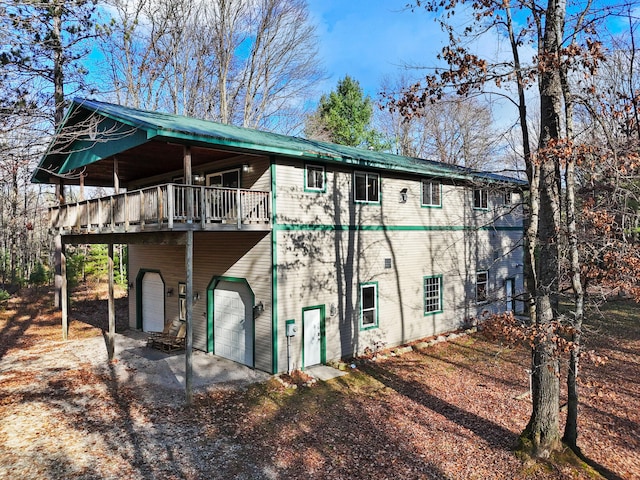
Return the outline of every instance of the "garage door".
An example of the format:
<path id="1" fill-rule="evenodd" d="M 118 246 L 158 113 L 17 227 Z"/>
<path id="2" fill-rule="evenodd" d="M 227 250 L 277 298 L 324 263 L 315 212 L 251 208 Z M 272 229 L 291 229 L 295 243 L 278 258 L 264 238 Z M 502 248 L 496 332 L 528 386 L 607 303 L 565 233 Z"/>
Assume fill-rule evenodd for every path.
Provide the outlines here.
<path id="1" fill-rule="evenodd" d="M 142 282 L 142 309 L 143 331 L 150 332 L 161 332 L 164 328 L 164 283 L 159 273 L 152 272 L 148 272 L 144 274 Z"/>
<path id="2" fill-rule="evenodd" d="M 220 281 L 214 291 L 214 353 L 225 358 L 253 367 L 253 321 L 252 296 L 246 284 L 239 282 Z"/>

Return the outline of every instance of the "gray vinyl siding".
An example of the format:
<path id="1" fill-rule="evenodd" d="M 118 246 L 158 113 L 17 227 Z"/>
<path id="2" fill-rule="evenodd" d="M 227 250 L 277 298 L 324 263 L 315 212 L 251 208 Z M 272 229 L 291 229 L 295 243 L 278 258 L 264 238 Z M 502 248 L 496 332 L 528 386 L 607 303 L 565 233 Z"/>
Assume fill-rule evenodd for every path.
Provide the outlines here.
<path id="1" fill-rule="evenodd" d="M 277 222 L 288 224 L 384 225 L 405 226 L 484 226 L 492 223 L 498 226 L 522 226 L 522 210 L 518 207 L 519 195 L 513 194 L 513 205 L 509 208 L 503 205 L 501 186 L 489 186 L 489 210 L 473 209 L 473 185 L 452 184 L 448 179 L 435 179 L 442 182 L 442 207 L 424 208 L 421 203 L 422 180 L 428 177 L 402 175 L 392 172 L 380 172 L 380 203 L 357 203 L 353 201 L 353 175 L 355 171 L 374 172 L 365 168 L 345 168 L 333 165 L 326 165 L 326 192 L 309 192 L 304 189 L 305 162 L 279 160 L 277 171 Z M 407 203 L 400 202 L 400 192 L 407 188 Z"/>
<path id="2" fill-rule="evenodd" d="M 276 226 L 277 264 L 278 332 L 284 332 L 286 320 L 295 320 L 302 332 L 302 310 L 307 307 L 325 305 L 326 359 L 330 360 L 361 353 L 377 346 L 390 347 L 462 327 L 469 319 L 505 309 L 504 281 L 508 278 L 516 278 L 515 294 L 522 292 L 522 215 L 517 194 L 513 196 L 513 206 L 503 206 L 502 190 L 489 191 L 489 209 L 483 210 L 473 209 L 473 186 L 457 185 L 442 179 L 442 208 L 426 208 L 421 205 L 421 178 L 385 173 L 380 174 L 381 191 L 379 204 L 354 203 L 352 187 L 353 169 L 326 167 L 326 193 L 304 192 L 304 163 L 292 161 L 281 161 L 276 166 L 277 218 L 280 225 Z M 378 283 L 378 328 L 362 329 L 360 323 L 359 285 L 371 282 Z M 442 276 L 442 312 L 424 315 L 424 276 Z M 475 299 L 476 271 L 489 271 L 488 302 L 477 305 Z M 292 368 L 302 367 L 302 334 L 292 338 Z M 279 339 L 278 370 L 287 369 L 286 340 L 283 333 Z M 407 203 L 401 202 L 400 191 L 407 188 Z M 385 268 L 385 259 L 391 261 L 391 268 Z"/>
<path id="3" fill-rule="evenodd" d="M 490 232 L 348 231 L 288 231 L 279 233 L 278 278 L 279 331 L 283 331 L 286 319 L 294 319 L 301 326 L 303 307 L 324 305 L 327 316 L 325 325 L 328 360 L 359 353 L 378 344 L 389 347 L 462 327 L 468 319 L 482 315 L 486 311 L 496 312 L 504 310 L 504 281 L 511 276 L 517 279 L 516 292 L 522 291 L 522 268 L 517 266 L 522 256 L 518 245 L 521 235 L 511 231 L 492 240 Z M 363 331 L 360 325 L 359 284 L 377 281 L 379 327 Z M 424 316 L 423 277 L 442 275 L 442 312 Z M 489 270 L 489 303 L 477 305 L 475 301 L 475 273 L 480 270 Z M 293 339 L 293 359 L 301 360 L 301 337 Z M 391 268 L 385 268 L 385 259 L 391 259 Z M 329 314 L 333 304 L 337 313 L 334 317 Z M 278 362 L 287 362 L 283 351 Z M 336 270 L 336 256 L 341 267 Z"/>
<path id="4" fill-rule="evenodd" d="M 219 276 L 241 278 L 246 279 L 254 294 L 256 303 L 263 302 L 264 312 L 255 321 L 254 329 L 255 349 L 255 368 L 266 371 L 271 371 L 271 304 L 271 247 L 270 234 L 266 232 L 195 232 L 194 239 L 193 291 L 201 296 L 193 305 L 193 334 L 194 348 L 207 352 L 207 288 L 214 277 Z M 136 275 L 142 269 L 151 269 L 160 271 L 164 279 L 166 289 L 173 288 L 173 296 L 165 298 L 165 321 L 169 322 L 178 317 L 178 283 L 185 281 L 184 246 L 138 245 L 130 245 L 130 261 L 131 275 Z M 130 327 L 136 328 L 136 295 L 129 295 Z"/>

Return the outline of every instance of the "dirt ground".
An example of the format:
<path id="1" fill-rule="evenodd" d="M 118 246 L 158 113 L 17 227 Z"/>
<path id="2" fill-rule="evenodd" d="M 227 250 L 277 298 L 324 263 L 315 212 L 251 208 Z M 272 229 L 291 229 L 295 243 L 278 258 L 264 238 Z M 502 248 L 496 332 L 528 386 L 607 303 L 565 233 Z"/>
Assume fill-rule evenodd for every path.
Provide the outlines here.
<path id="1" fill-rule="evenodd" d="M 636 304 L 614 301 L 588 323 L 587 346 L 610 359 L 603 367 L 583 363 L 581 378 L 580 446 L 592 469 L 550 462 L 534 463 L 519 459 L 512 450 L 530 415 L 527 372 L 530 354 L 524 349 L 506 349 L 475 334 L 406 353 L 356 363 L 347 376 L 292 389 L 273 379 L 248 386 L 222 384 L 197 390 L 193 406 L 186 408 L 180 391 L 132 381 L 121 373 L 131 367 L 123 361 L 95 363 L 90 350 L 104 348 L 99 340 L 106 325 L 106 302 L 90 290 L 78 291 L 74 297 L 69 342 L 60 340 L 60 314 L 52 312 L 49 292 L 26 292 L 10 301 L 0 318 L 0 478 L 79 479 L 261 479 L 316 478 L 320 479 L 399 478 L 469 479 L 536 478 L 591 478 L 640 479 L 640 317 Z M 126 300 L 118 300 L 118 330 L 126 329 Z"/>

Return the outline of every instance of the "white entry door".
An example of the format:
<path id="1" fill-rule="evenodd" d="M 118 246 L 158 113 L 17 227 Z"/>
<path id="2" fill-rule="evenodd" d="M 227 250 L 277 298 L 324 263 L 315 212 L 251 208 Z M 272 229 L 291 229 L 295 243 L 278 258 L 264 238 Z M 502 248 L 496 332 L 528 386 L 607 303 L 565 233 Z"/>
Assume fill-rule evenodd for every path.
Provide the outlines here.
<path id="1" fill-rule="evenodd" d="M 164 283 L 159 273 L 153 272 L 146 272 L 142 280 L 142 307 L 143 331 L 148 332 L 161 332 L 164 328 Z"/>
<path id="2" fill-rule="evenodd" d="M 322 332 L 321 331 L 321 308 L 311 308 L 303 311 L 303 342 L 304 368 L 322 363 L 321 362 Z"/>
<path id="3" fill-rule="evenodd" d="M 505 310 L 508 312 L 514 312 L 514 302 L 513 297 L 514 293 L 515 281 L 512 277 L 505 280 L 505 288 L 506 306 Z"/>
<path id="4" fill-rule="evenodd" d="M 214 350 L 215 354 L 248 366 L 253 366 L 253 318 L 252 297 L 246 284 L 239 282 L 220 281 L 214 291 Z"/>

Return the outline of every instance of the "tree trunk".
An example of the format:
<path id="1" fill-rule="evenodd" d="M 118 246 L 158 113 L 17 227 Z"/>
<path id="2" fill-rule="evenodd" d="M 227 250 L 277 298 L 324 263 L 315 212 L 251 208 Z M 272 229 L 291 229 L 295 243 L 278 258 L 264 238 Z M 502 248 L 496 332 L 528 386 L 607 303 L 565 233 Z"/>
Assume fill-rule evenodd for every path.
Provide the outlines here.
<path id="1" fill-rule="evenodd" d="M 580 261 L 578 247 L 578 237 L 576 223 L 575 171 L 576 161 L 572 154 L 567 160 L 565 174 L 566 200 L 565 204 L 567 228 L 569 263 L 571 282 L 574 295 L 574 317 L 572 321 L 574 332 L 572 336 L 573 348 L 568 355 L 570 355 L 567 375 L 567 393 L 568 397 L 567 410 L 567 418 L 564 431 L 563 440 L 574 452 L 579 453 L 577 445 L 578 431 L 578 410 L 579 400 L 577 380 L 581 340 L 581 331 L 584 312 L 584 294 L 580 271 Z M 568 140 L 573 140 L 574 134 L 573 124 L 574 104 L 568 80 L 568 74 L 566 68 L 561 68 L 561 75 L 563 94 L 565 106 L 565 121 Z"/>
<path id="2" fill-rule="evenodd" d="M 533 454 L 545 458 L 561 447 L 559 424 L 559 364 L 555 344 L 550 338 L 558 309 L 558 293 L 560 272 L 558 243 L 560 228 L 560 173 L 559 160 L 554 148 L 561 135 L 562 91 L 560 75 L 557 65 L 560 59 L 559 53 L 562 41 L 566 4 L 563 0 L 549 0 L 546 12 L 546 20 L 543 41 L 539 49 L 540 72 L 539 79 L 541 122 L 538 158 L 540 169 L 539 192 L 538 241 L 539 260 L 536 266 L 536 321 L 541 331 L 547 334 L 537 339 L 532 356 L 532 389 L 533 411 L 526 432 L 533 444 Z"/>

